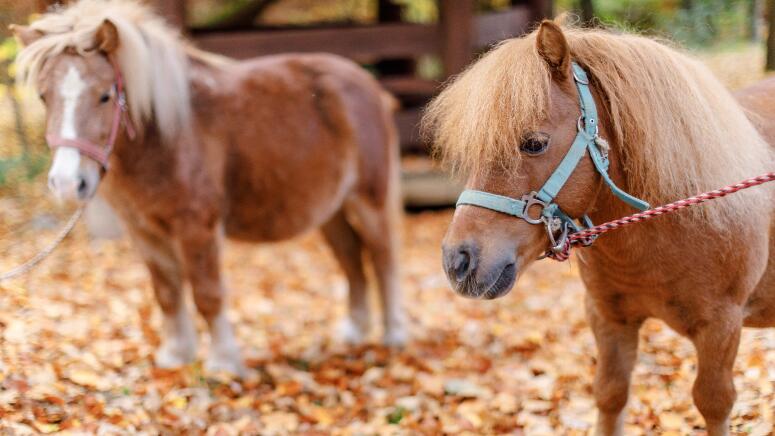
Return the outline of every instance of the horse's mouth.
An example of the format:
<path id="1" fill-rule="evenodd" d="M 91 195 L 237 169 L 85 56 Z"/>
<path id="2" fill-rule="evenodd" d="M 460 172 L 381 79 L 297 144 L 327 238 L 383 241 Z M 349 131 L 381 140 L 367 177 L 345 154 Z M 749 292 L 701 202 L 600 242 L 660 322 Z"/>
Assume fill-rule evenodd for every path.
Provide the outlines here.
<path id="1" fill-rule="evenodd" d="M 517 270 L 515 263 L 509 263 L 502 268 L 495 279 L 491 281 L 481 282 L 469 279 L 477 275 L 472 273 L 467 280 L 460 283 L 455 289 L 458 294 L 467 298 L 489 300 L 495 299 L 506 295 L 513 287 L 516 280 Z"/>

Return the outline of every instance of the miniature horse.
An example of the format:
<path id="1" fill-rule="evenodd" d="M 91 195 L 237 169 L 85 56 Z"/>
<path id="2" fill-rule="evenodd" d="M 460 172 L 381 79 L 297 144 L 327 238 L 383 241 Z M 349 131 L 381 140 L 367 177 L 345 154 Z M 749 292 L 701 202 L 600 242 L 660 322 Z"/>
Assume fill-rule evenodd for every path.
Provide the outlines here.
<path id="1" fill-rule="evenodd" d="M 196 331 L 184 303 L 183 285 L 190 282 L 196 307 L 208 324 L 212 341 L 205 365 L 208 370 L 242 371 L 241 359 L 227 315 L 219 263 L 221 235 L 245 241 L 280 241 L 319 226 L 349 280 L 349 314 L 339 327 L 346 341 L 360 341 L 370 325 L 362 251 L 368 252 L 374 265 L 382 300 L 385 343 L 400 344 L 406 340 L 397 269 L 398 230 L 400 217 L 397 134 L 393 121 L 394 101 L 371 76 L 355 64 L 338 57 L 320 54 L 273 56 L 239 63 L 193 49 L 146 7 L 130 0 L 83 0 L 67 8 L 44 15 L 29 27 L 13 26 L 15 34 L 25 47 L 17 59 L 20 75 L 36 86 L 47 108 L 47 139 L 56 152 L 49 175 L 49 186 L 57 196 L 86 202 L 100 185 L 100 193 L 117 210 L 149 270 L 156 297 L 164 315 L 162 343 L 156 354 L 157 366 L 174 367 L 193 360 L 196 352 Z"/>
<path id="2" fill-rule="evenodd" d="M 450 84 L 430 106 L 424 120 L 424 129 L 437 146 L 440 157 L 469 179 L 443 243 L 444 268 L 455 291 L 469 297 L 494 298 L 507 294 L 522 271 L 549 247 L 575 230 L 631 214 L 633 209 L 662 204 L 773 170 L 775 135 L 775 79 L 739 93 L 737 102 L 703 65 L 672 48 L 640 36 L 565 28 L 546 20 L 532 35 L 504 42 Z M 594 393 L 599 411 L 597 434 L 621 435 L 631 373 L 636 359 L 639 328 L 647 317 L 659 318 L 695 344 L 699 365 L 692 395 L 711 435 L 727 435 L 734 398 L 733 368 L 742 326 L 775 326 L 775 223 L 773 191 L 760 186 L 699 208 L 632 226 L 600 237 L 590 247 L 577 249 L 583 280 L 587 288 L 586 309 L 598 348 Z"/>

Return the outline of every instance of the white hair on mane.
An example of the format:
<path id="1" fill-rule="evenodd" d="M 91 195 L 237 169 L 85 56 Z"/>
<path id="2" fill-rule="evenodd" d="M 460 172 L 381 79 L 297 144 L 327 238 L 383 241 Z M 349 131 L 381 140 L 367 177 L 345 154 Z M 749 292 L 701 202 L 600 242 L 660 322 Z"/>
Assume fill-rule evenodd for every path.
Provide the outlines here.
<path id="1" fill-rule="evenodd" d="M 47 13 L 31 24 L 30 28 L 40 32 L 43 36 L 22 50 L 16 59 L 20 82 L 33 86 L 45 61 L 71 48 L 83 56 L 93 51 L 96 43 L 96 34 L 106 19 L 115 26 L 118 32 L 119 44 L 113 55 L 124 78 L 131 116 L 136 123 L 151 121 L 159 128 L 163 138 L 168 141 L 189 128 L 191 116 L 190 89 L 188 74 L 188 55 L 209 63 L 217 63 L 218 58 L 197 50 L 188 44 L 180 37 L 179 32 L 169 26 L 147 6 L 135 0 L 81 0 L 70 6 Z"/>

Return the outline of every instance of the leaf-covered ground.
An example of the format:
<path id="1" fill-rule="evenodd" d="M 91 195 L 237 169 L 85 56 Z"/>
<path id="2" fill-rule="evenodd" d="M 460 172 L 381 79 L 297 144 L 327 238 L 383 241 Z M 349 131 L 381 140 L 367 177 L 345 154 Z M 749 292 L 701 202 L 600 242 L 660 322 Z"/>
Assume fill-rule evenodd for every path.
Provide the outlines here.
<path id="1" fill-rule="evenodd" d="M 542 261 L 532 267 L 509 296 L 492 302 L 469 301 L 452 295 L 440 268 L 439 242 L 452 215 L 448 210 L 406 216 L 402 281 L 415 339 L 399 352 L 376 345 L 376 330 L 369 345 L 352 348 L 338 343 L 331 330 L 344 311 L 346 284 L 321 238 L 315 233 L 277 245 L 226 244 L 224 265 L 231 293 L 230 317 L 235 323 L 251 375 L 242 381 L 203 374 L 199 363 L 176 371 L 156 369 L 151 361 L 160 321 L 145 270 L 126 240 L 90 242 L 82 225 L 46 263 L 24 278 L 0 285 L 0 428 L 20 433 L 61 431 L 238 434 L 497 434 L 586 434 L 595 416 L 590 384 L 595 364 L 593 340 L 582 313 L 583 290 L 574 265 Z M 642 332 L 643 341 L 629 408 L 628 434 L 688 434 L 702 424 L 691 403 L 690 388 L 695 366 L 691 345 L 658 322 L 648 322 Z M 742 432 L 762 435 L 771 432 L 775 357 L 775 331 L 746 331 L 734 379 L 740 392 L 732 423 Z M 3 252 L 0 269 L 8 268 L 54 237 L 57 217 L 40 214 L 58 208 L 29 192 L 25 200 L 0 199 Z"/>
<path id="2" fill-rule="evenodd" d="M 338 343 L 331 332 L 344 311 L 346 284 L 320 237 L 313 233 L 279 245 L 226 244 L 224 266 L 231 295 L 229 316 L 235 323 L 251 375 L 242 381 L 203 374 L 199 363 L 173 372 L 156 369 L 151 361 L 160 322 L 146 272 L 127 241 L 90 241 L 82 224 L 53 256 L 27 276 L 0 285 L 0 435 L 61 432 L 115 434 L 134 432 L 174 434 L 517 434 L 542 435 L 590 433 L 595 414 L 590 384 L 595 364 L 595 347 L 583 313 L 583 290 L 574 264 L 543 261 L 532 266 L 509 296 L 492 302 L 466 301 L 450 292 L 440 267 L 439 243 L 452 214 L 448 210 L 406 216 L 402 280 L 414 338 L 404 350 L 394 351 L 376 345 L 377 330 L 368 346 L 350 347 Z M 647 322 L 642 331 L 641 353 L 633 379 L 626 434 L 700 434 L 701 419 L 691 403 L 691 385 L 696 365 L 691 344 L 656 321 Z M 0 272 L 9 269 L 51 240 L 68 211 L 49 202 L 42 179 L 0 194 Z M 775 330 L 745 330 L 734 375 L 739 394 L 732 421 L 739 433 L 761 435 L 772 433 L 775 372 Z M 761 51 L 747 49 L 706 59 L 732 86 L 747 82 L 757 75 L 737 67 L 761 64 Z"/>

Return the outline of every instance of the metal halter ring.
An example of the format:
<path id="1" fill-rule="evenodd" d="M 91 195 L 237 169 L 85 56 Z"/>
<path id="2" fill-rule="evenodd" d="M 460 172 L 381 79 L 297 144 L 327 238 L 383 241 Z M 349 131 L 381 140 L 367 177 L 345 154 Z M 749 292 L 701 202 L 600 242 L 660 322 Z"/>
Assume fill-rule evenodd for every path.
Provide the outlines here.
<path id="1" fill-rule="evenodd" d="M 543 217 L 543 211 L 548 205 L 547 203 L 537 198 L 537 193 L 534 191 L 529 194 L 526 194 L 521 197 L 521 199 L 525 204 L 522 214 L 522 218 L 527 222 L 531 224 L 540 224 L 544 222 Z M 529 212 L 531 208 L 536 205 L 540 206 L 541 210 L 537 218 L 530 217 Z"/>
<path id="2" fill-rule="evenodd" d="M 562 222 L 561 227 L 561 232 L 558 239 L 555 236 L 555 232 L 552 228 L 551 220 L 546 220 L 546 228 L 549 239 L 551 244 L 550 251 L 556 253 L 563 251 L 570 233 L 569 223 L 565 222 Z"/>
<path id="3" fill-rule="evenodd" d="M 578 132 L 580 132 L 586 134 L 586 130 L 582 122 L 583 119 L 584 121 L 584 114 L 580 115 L 577 121 L 577 128 Z M 594 124 L 595 130 L 595 135 L 591 138 L 594 138 L 598 136 L 599 130 L 598 126 L 595 122 Z"/>

